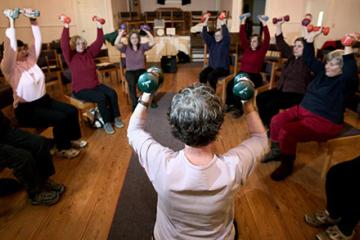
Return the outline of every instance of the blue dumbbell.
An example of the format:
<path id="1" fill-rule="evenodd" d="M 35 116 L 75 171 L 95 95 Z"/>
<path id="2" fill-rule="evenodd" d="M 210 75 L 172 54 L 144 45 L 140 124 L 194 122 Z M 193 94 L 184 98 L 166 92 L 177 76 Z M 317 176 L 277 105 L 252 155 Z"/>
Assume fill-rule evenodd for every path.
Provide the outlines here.
<path id="1" fill-rule="evenodd" d="M 245 13 L 239 16 L 241 22 L 244 18 L 247 18 L 251 16 L 251 14 L 252 13 L 249 12 Z"/>

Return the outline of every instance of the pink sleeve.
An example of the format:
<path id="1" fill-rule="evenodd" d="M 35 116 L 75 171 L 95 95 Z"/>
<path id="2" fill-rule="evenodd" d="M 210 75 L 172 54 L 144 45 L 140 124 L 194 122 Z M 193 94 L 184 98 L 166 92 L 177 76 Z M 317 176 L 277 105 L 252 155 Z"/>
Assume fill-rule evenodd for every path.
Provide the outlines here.
<path id="1" fill-rule="evenodd" d="M 145 119 L 141 119 L 133 116 L 130 119 L 128 128 L 127 133 L 129 143 L 132 147 L 135 153 L 137 153 L 139 161 L 149 177 L 150 181 L 154 181 L 159 170 L 162 164 L 164 164 L 166 160 L 166 156 L 168 156 L 174 153 L 174 151 L 170 149 L 163 146 L 153 139 L 149 133 L 144 130 L 145 123 Z"/>

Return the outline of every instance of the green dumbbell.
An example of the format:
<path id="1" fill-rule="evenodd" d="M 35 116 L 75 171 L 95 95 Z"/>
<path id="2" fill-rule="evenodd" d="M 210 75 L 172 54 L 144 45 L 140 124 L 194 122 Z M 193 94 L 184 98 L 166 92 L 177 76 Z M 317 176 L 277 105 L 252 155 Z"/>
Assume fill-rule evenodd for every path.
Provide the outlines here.
<path id="1" fill-rule="evenodd" d="M 147 71 L 148 72 L 156 76 L 159 80 L 159 86 L 163 83 L 164 79 L 164 77 L 162 69 L 155 66 L 152 66 L 148 68 Z"/>
<path id="2" fill-rule="evenodd" d="M 242 101 L 246 101 L 252 98 L 254 94 L 255 90 L 254 85 L 246 73 L 239 73 L 234 79 L 234 81 L 233 94 L 239 97 Z"/>
<path id="3" fill-rule="evenodd" d="M 140 91 L 147 93 L 152 93 L 156 91 L 158 89 L 159 85 L 159 78 L 153 74 L 148 72 L 145 72 L 139 76 L 138 83 L 138 87 Z"/>

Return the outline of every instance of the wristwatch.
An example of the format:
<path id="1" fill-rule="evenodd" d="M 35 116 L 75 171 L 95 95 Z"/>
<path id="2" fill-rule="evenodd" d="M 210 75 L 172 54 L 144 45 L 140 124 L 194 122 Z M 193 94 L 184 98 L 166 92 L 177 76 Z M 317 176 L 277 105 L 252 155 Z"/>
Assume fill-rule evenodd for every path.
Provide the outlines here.
<path id="1" fill-rule="evenodd" d="M 138 104 L 140 104 L 144 106 L 146 108 L 150 107 L 149 106 L 149 102 L 146 102 L 141 99 L 142 97 L 142 95 L 140 95 L 140 97 L 138 99 Z"/>

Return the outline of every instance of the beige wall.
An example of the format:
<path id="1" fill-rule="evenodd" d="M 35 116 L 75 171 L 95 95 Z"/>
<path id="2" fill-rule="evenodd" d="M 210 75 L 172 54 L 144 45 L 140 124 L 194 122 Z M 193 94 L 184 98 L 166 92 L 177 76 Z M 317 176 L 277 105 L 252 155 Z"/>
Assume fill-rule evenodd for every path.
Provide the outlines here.
<path id="1" fill-rule="evenodd" d="M 182 6 L 181 4 L 171 4 L 161 5 L 157 4 L 157 0 L 141 0 L 141 6 L 142 12 L 147 11 L 153 11 L 157 9 L 157 8 L 166 7 L 176 7 L 180 8 L 185 11 L 193 11 L 200 10 L 204 11 L 209 10 L 219 10 L 220 2 L 222 1 L 218 0 L 192 0 L 190 4 Z"/>

